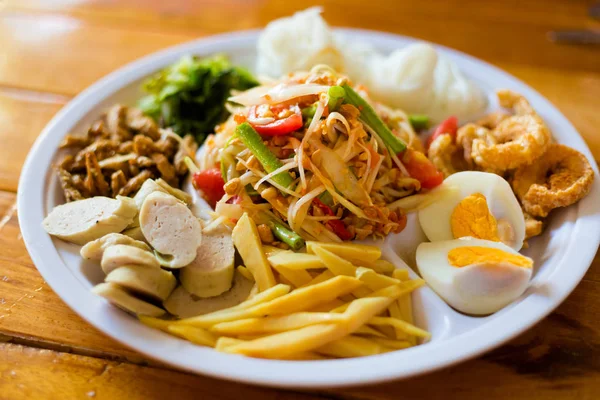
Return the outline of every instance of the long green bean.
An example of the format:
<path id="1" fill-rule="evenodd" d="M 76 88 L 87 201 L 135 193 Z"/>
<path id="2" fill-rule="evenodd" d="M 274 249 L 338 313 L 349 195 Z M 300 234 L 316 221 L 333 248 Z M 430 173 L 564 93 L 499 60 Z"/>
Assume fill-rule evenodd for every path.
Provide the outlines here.
<path id="1" fill-rule="evenodd" d="M 268 148 L 263 142 L 262 138 L 247 121 L 237 126 L 236 130 L 236 134 L 261 164 L 267 173 L 271 173 L 284 165 Z M 292 184 L 293 180 L 292 176 L 287 171 L 283 171 L 273 176 L 273 180 L 278 184 L 287 188 Z"/>
<path id="2" fill-rule="evenodd" d="M 342 86 L 345 91 L 344 101 L 357 107 L 360 112 L 361 119 L 373 129 L 389 149 L 396 154 L 400 153 L 406 150 L 406 144 L 401 139 L 394 135 L 391 131 L 379 117 L 371 106 L 355 91 L 346 83 Z"/>

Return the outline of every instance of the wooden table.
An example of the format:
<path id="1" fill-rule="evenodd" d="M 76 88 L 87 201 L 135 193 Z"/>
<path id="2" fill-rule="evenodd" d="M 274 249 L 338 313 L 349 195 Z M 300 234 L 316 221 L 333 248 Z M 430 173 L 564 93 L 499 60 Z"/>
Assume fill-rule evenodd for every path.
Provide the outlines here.
<path id="1" fill-rule="evenodd" d="M 29 258 L 21 238 L 15 208 L 15 199 L 20 168 L 33 141 L 46 123 L 67 101 L 100 77 L 126 63 L 156 50 L 209 34 L 264 26 L 268 21 L 315 4 L 311 1 L 225 0 L 190 1 L 186 0 L 0 0 L 0 137 L 0 399 L 164 399 L 307 399 L 330 398 L 369 399 L 430 399 L 459 397 L 463 399 L 597 399 L 600 395 L 600 259 L 598 255 L 579 287 L 552 315 L 512 342 L 478 359 L 428 375 L 409 380 L 352 389 L 304 393 L 252 387 L 179 372 L 153 363 L 103 335 L 74 314 L 48 287 Z M 585 137 L 596 158 L 600 160 L 600 48 L 558 45 L 547 42 L 546 32 L 556 29 L 598 29 L 600 24 L 586 16 L 592 1 L 580 0 L 480 1 L 476 0 L 384 1 L 337 0 L 324 2 L 327 20 L 332 24 L 394 32 L 437 42 L 469 53 L 505 69 L 533 86 L 560 108 Z"/>

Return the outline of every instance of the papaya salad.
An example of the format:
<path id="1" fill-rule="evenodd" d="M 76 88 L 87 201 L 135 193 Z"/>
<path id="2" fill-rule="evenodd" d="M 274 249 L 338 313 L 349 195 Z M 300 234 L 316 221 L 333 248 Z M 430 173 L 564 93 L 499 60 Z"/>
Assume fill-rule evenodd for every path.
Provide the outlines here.
<path id="1" fill-rule="evenodd" d="M 61 144 L 55 168 L 65 202 L 51 209 L 42 224 L 48 235 L 80 246 L 79 255 L 102 273 L 92 291 L 156 329 L 217 351 L 254 357 L 288 360 L 315 360 L 376 355 L 420 345 L 432 337 L 413 308 L 412 293 L 426 285 L 455 311 L 468 315 L 491 315 L 524 296 L 535 273 L 534 260 L 520 253 L 544 228 L 554 211 L 575 204 L 591 191 L 596 174 L 585 154 L 555 141 L 549 126 L 525 96 L 507 89 L 497 90 L 498 108 L 485 116 L 487 95 L 430 45 L 417 43 L 385 56 L 371 52 L 369 68 L 351 67 L 357 55 L 327 27 L 316 8 L 270 24 L 257 43 L 257 69 L 272 77 L 256 77 L 221 54 L 205 58 L 188 55 L 146 79 L 138 106 L 114 104 L 82 134 L 68 134 Z M 310 35 L 315 42 L 301 66 L 291 46 L 278 46 L 308 27 L 321 26 Z M 382 250 L 381 242 L 357 243 L 403 232 L 401 239 L 390 241 L 398 260 Z"/>
<path id="2" fill-rule="evenodd" d="M 203 152 L 199 157 L 200 172 L 195 175 L 194 184 L 206 194 L 220 222 L 233 224 L 245 211 L 262 224 L 270 226 L 278 239 L 297 249 L 300 239 L 336 242 L 372 237 L 377 238 L 402 231 L 406 224 L 406 214 L 389 206 L 400 199 L 435 187 L 442 183 L 444 177 L 422 153 L 422 145 L 405 113 L 371 101 L 365 86 L 356 86 L 346 77 L 325 66 L 316 66 L 311 71 L 291 74 L 282 79 L 236 94 L 228 99 L 234 106 L 229 119 L 216 127 L 215 134 L 208 137 Z"/>

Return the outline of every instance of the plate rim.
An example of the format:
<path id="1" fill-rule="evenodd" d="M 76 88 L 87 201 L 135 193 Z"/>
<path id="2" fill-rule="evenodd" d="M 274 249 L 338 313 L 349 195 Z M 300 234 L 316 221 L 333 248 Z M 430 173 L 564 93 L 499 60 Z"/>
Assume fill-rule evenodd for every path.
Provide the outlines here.
<path id="1" fill-rule="evenodd" d="M 121 338 L 115 330 L 113 313 L 108 313 L 106 307 L 111 307 L 101 299 L 87 303 L 80 300 L 79 296 L 93 295 L 71 274 L 57 274 L 66 264 L 61 267 L 50 265 L 52 260 L 63 262 L 55 248 L 55 257 L 48 257 L 49 246 L 54 247 L 52 240 L 41 228 L 40 211 L 43 219 L 44 201 L 47 191 L 49 170 L 39 173 L 36 167 L 42 161 L 54 158 L 55 151 L 47 151 L 45 146 L 56 134 L 61 140 L 65 133 L 61 125 L 76 123 L 106 97 L 127 84 L 156 70 L 160 60 L 177 57 L 184 52 L 204 53 L 208 49 L 221 45 L 231 46 L 236 41 L 255 41 L 261 30 L 247 30 L 200 38 L 151 53 L 112 72 L 85 89 L 60 110 L 46 126 L 31 148 L 22 170 L 17 193 L 17 208 L 20 227 L 27 250 L 38 270 L 54 291 L 69 307 L 90 324 L 118 342 L 143 354 L 177 368 L 218 378 L 274 387 L 296 388 L 343 387 L 377 383 L 431 372 L 475 357 L 504 343 L 533 326 L 555 309 L 575 288 L 589 268 L 600 242 L 600 186 L 596 180 L 588 197 L 577 205 L 578 218 L 574 225 L 570 243 L 576 238 L 587 237 L 588 246 L 570 246 L 563 257 L 572 256 L 573 263 L 580 266 L 576 272 L 558 269 L 552 273 L 553 298 L 546 305 L 539 296 L 529 295 L 514 309 L 482 326 L 446 341 L 428 344 L 426 348 L 418 347 L 371 357 L 340 360 L 314 361 L 286 361 L 253 359 L 202 349 L 190 351 L 183 345 L 181 349 L 217 361 L 215 366 L 184 355 L 180 358 L 169 356 L 163 348 L 156 349 L 156 340 L 166 340 L 166 334 L 159 332 L 146 332 L 130 326 L 125 319 L 115 315 L 123 324 L 118 330 L 145 332 L 143 338 Z M 590 159 L 597 178 L 598 170 L 590 151 L 580 134 L 561 112 L 543 96 L 528 85 L 510 74 L 480 59 L 450 48 L 433 43 L 435 47 L 452 56 L 474 62 L 523 86 L 548 108 L 553 116 L 577 135 L 573 138 L 578 148 Z M 367 40 L 397 42 L 425 41 L 407 36 L 362 29 L 339 28 L 335 31 L 363 37 Z M 439 355 L 425 359 L 409 356 L 415 353 L 435 353 Z M 415 363 L 403 366 L 402 354 Z M 485 340 L 479 335 L 482 330 L 486 331 Z M 511 325 L 502 325 L 509 318 Z M 183 341 L 170 337 L 175 342 Z M 142 325 L 132 319 L 132 323 Z M 593 237 L 596 232 L 596 245 Z"/>

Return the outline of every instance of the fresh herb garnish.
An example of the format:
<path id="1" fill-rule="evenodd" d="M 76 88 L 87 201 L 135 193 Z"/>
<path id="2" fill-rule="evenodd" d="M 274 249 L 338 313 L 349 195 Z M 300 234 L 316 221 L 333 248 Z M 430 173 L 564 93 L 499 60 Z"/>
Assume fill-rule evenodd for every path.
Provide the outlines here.
<path id="1" fill-rule="evenodd" d="M 203 142 L 207 134 L 213 132 L 216 125 L 224 121 L 230 115 L 225 106 L 227 99 L 231 94 L 231 90 L 246 90 L 259 84 L 253 76 L 246 70 L 240 67 L 232 66 L 228 59 L 222 54 L 207 58 L 199 58 L 191 56 L 184 56 L 179 61 L 159 72 L 144 82 L 143 89 L 149 94 L 140 100 L 139 106 L 145 113 L 153 118 L 163 127 L 168 127 L 180 135 L 193 134 L 199 144 Z"/>

